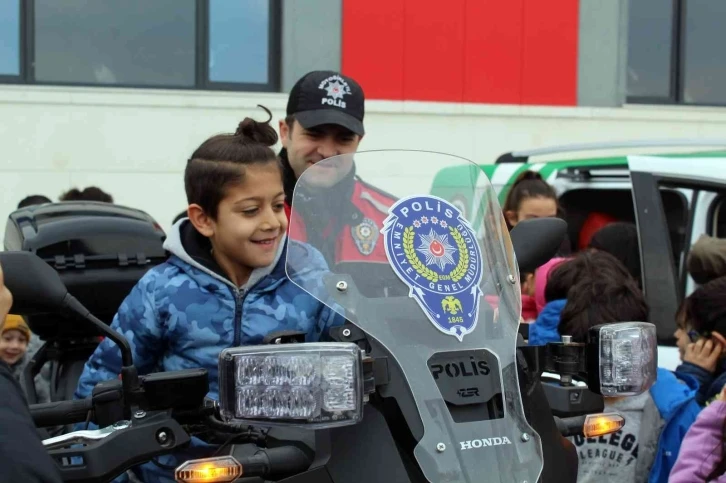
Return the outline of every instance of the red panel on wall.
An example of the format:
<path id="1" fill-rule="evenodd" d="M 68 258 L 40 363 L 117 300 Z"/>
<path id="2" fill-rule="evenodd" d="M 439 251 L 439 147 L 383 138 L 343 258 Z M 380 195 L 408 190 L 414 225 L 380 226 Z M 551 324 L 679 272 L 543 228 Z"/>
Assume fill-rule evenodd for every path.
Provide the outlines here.
<path id="1" fill-rule="evenodd" d="M 579 0 L 551 0 L 547 2 L 529 1 L 524 4 L 524 41 L 522 69 L 522 104 L 559 105 L 577 105 L 578 11 Z"/>
<path id="2" fill-rule="evenodd" d="M 550 105 L 576 105 L 577 83 L 578 0 L 553 0 L 546 2 L 519 0 L 450 0 L 444 4 L 433 0 L 343 0 L 342 71 L 357 79 L 363 85 L 368 99 L 377 99 Z"/>
<path id="3" fill-rule="evenodd" d="M 523 31 L 522 20 L 524 0 L 468 0 L 467 4 L 465 29 L 466 35 L 464 74 L 464 102 L 517 104 L 521 101 Z"/>
<path id="4" fill-rule="evenodd" d="M 406 0 L 405 18 L 404 65 L 404 98 L 426 101 L 438 101 L 459 102 L 463 101 L 463 86 L 465 30 L 464 24 L 466 0 Z"/>
<path id="5" fill-rule="evenodd" d="M 404 41 L 404 0 L 343 0 L 342 21 L 342 72 L 356 79 L 364 89 L 367 99 L 379 99 L 400 100 L 404 99 L 403 75 Z"/>

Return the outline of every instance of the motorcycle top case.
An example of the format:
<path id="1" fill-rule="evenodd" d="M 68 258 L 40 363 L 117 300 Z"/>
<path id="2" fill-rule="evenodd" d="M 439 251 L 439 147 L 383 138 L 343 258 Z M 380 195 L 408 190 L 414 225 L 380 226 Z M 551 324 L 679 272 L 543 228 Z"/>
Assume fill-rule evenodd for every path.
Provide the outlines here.
<path id="1" fill-rule="evenodd" d="M 6 226 L 4 245 L 6 251 L 32 251 L 57 270 L 68 291 L 96 316 L 107 324 L 111 322 L 121 303 L 141 277 L 151 268 L 165 261 L 168 255 L 163 248 L 165 233 L 155 220 L 143 211 L 108 203 L 83 201 L 79 202 L 64 202 L 30 206 L 11 213 Z M 27 317 L 31 328 L 41 339 L 58 338 L 72 338 L 96 335 L 85 325 L 56 314 L 42 314 Z"/>

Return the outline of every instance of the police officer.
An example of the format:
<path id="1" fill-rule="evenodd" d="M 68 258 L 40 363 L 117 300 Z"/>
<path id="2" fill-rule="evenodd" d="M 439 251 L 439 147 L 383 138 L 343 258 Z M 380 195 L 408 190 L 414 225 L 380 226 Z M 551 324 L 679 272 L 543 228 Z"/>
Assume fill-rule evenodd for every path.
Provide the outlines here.
<path id="1" fill-rule="evenodd" d="M 12 374 L 9 367 L 5 362 L 0 360 L 0 392 L 3 396 L 0 401 L 0 472 L 3 481 L 58 483 L 62 481 L 58 468 L 42 445 L 35 428 L 25 399 L 20 386 Z M 2 267 L 0 267 L 0 327 L 4 321 L 12 305 L 12 295 L 4 283 Z"/>
<path id="2" fill-rule="evenodd" d="M 319 161 L 338 155 L 356 153 L 365 132 L 363 123 L 365 97 L 362 88 L 354 79 L 333 71 L 312 71 L 300 78 L 291 90 L 287 106 L 287 117 L 280 122 L 280 133 L 283 149 L 280 154 L 283 163 L 286 200 L 289 209 L 296 182 L 305 170 Z M 330 266 L 337 272 L 355 273 L 358 279 L 367 281 L 371 288 L 375 286 L 374 280 L 391 274 L 380 231 L 389 209 L 396 198 L 365 182 L 357 175 L 353 164 L 351 171 L 333 188 L 337 202 L 330 206 L 331 192 L 326 192 L 325 201 L 316 205 L 314 217 L 307 208 L 303 214 L 307 241 L 322 251 Z M 308 192 L 308 201 L 315 203 L 316 192 Z M 359 290 L 365 288 L 356 280 Z"/>

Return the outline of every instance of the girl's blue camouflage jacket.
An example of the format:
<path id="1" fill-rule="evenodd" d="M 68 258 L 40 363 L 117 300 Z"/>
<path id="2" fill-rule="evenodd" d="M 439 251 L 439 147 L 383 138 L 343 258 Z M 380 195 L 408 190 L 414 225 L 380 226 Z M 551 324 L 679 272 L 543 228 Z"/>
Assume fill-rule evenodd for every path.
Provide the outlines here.
<path id="1" fill-rule="evenodd" d="M 286 276 L 284 252 L 289 249 L 288 257 L 295 258 L 295 267 L 305 267 L 290 273 L 290 277 L 306 287 L 313 286 L 320 280 L 327 267 L 320 253 L 308 245 L 283 241 L 272 266 L 254 270 L 247 284 L 239 289 L 224 276 L 210 255 L 208 243 L 185 218 L 176 223 L 163 247 L 172 254 L 167 261 L 149 270 L 132 290 L 120 306 L 111 326 L 128 339 L 139 374 L 204 367 L 209 373 L 209 397 L 218 399 L 218 355 L 222 349 L 242 345 L 259 344 L 268 333 L 281 330 L 306 331 L 308 341 L 317 341 L 327 328 L 344 323 L 342 317 L 304 291 Z M 101 381 L 118 378 L 121 367 L 120 349 L 109 339 L 105 339 L 94 352 L 83 370 L 75 396 L 80 399 L 90 396 L 94 386 Z"/>

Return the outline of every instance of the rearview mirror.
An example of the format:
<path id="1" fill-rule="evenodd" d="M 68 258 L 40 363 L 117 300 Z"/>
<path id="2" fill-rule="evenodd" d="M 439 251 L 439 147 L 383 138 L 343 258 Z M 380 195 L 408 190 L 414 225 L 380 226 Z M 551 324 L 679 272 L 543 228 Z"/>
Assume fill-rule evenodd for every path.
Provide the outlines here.
<path id="1" fill-rule="evenodd" d="M 117 332 L 89 312 L 76 298 L 71 295 L 55 269 L 50 266 L 34 253 L 25 251 L 12 251 L 8 252 L 0 252 L 0 264 L 3 270 L 6 285 L 13 295 L 12 313 L 20 315 L 30 315 L 51 311 L 68 311 L 78 316 L 111 340 L 119 347 L 122 360 L 121 377 L 124 395 L 124 417 L 130 418 L 132 405 L 137 404 L 140 392 L 140 388 L 137 370 L 133 364 L 133 355 L 128 341 L 121 333 Z"/>
<path id="2" fill-rule="evenodd" d="M 567 231 L 567 223 L 559 218 L 537 218 L 519 222 L 511 231 L 510 236 L 520 272 L 531 272 L 551 259 L 556 255 L 563 241 Z"/>
<path id="3" fill-rule="evenodd" d="M 548 342 L 544 347 L 544 371 L 561 375 L 561 385 L 571 385 L 573 376 L 587 382 L 587 386 L 593 393 L 609 397 L 633 396 L 647 391 L 657 379 L 657 348 L 656 329 L 654 324 L 642 322 L 618 322 L 598 325 L 590 328 L 585 342 L 573 342 L 571 336 L 563 335 L 562 342 Z"/>
<path id="4" fill-rule="evenodd" d="M 23 251 L 11 251 L 9 252 L 0 252 L 0 265 L 4 271 L 5 284 L 13 295 L 13 304 L 10 312 L 21 315 L 31 315 L 44 312 L 58 310 L 62 307 L 68 291 L 55 270 L 34 253 Z"/>
<path id="5" fill-rule="evenodd" d="M 657 347 L 656 328 L 654 324 L 642 322 L 622 322 L 595 326 L 590 328 L 588 334 L 588 385 L 594 392 L 611 397 L 637 395 L 649 389 L 657 378 Z"/>

